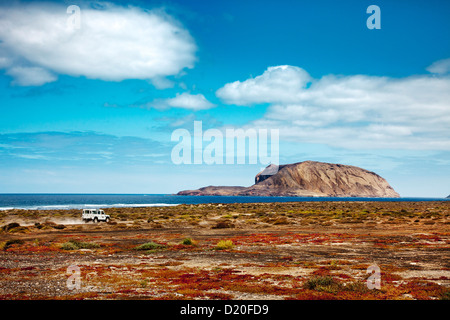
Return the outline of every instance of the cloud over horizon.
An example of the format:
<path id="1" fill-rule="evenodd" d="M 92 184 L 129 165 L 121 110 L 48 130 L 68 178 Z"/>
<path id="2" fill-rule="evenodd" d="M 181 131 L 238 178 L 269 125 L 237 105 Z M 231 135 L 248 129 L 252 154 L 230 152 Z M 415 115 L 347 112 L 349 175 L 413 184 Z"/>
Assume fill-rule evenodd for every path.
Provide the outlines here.
<path id="1" fill-rule="evenodd" d="M 118 136 L 90 131 L 76 131 L 68 132 L 48 131 L 46 132 L 29 132 L 0 134 L 0 160 L 9 161 L 16 163 L 22 160 L 38 160 L 44 162 L 49 162 L 54 164 L 58 162 L 67 163 L 98 163 L 121 164 L 151 161 L 155 163 L 155 160 L 168 162 L 169 156 L 170 146 L 152 139 L 127 136 Z"/>
<path id="2" fill-rule="evenodd" d="M 127 79 L 153 80 L 156 84 L 161 83 L 164 77 L 178 75 L 184 68 L 192 68 L 196 59 L 195 53 L 197 48 L 194 40 L 186 29 L 176 20 L 160 10 L 146 10 L 135 7 L 122 7 L 107 3 L 96 2 L 96 6 L 81 7 L 80 28 L 74 28 L 67 24 L 71 14 L 67 14 L 67 5 L 50 3 L 30 3 L 17 6 L 0 6 L 0 68 L 7 69 L 6 73 L 12 76 L 15 84 L 25 86 L 38 86 L 56 80 L 58 74 L 110 81 L 121 81 Z"/>
<path id="3" fill-rule="evenodd" d="M 318 79 L 312 79 L 306 71 L 296 66 L 277 66 L 268 68 L 262 75 L 239 82 L 228 83 L 215 93 L 225 103 L 245 106 L 269 103 L 267 111 L 262 118 L 253 121 L 247 125 L 268 128 L 280 128 L 280 138 L 292 141 L 312 143 L 322 143 L 351 149 L 356 148 L 368 149 L 372 148 L 450 150 L 450 76 L 425 75 L 395 78 L 361 75 L 340 76 L 328 75 Z M 438 64 L 438 72 L 444 68 Z"/>

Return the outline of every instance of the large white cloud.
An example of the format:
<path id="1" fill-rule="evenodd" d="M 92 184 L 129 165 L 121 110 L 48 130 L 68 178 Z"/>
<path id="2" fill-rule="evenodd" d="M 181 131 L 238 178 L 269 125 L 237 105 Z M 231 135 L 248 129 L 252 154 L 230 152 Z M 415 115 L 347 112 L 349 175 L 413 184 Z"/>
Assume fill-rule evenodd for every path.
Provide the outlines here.
<path id="1" fill-rule="evenodd" d="M 359 75 L 345 76 L 328 75 L 318 79 L 311 79 L 305 76 L 306 72 L 296 66 L 269 67 L 261 76 L 242 81 L 227 84 L 216 93 L 225 102 L 244 106 L 263 103 L 270 104 L 264 117 L 251 123 L 251 126 L 280 129 L 280 137 L 301 142 L 321 143 L 350 148 L 388 148 L 450 150 L 450 77 L 444 76 L 427 75 L 396 78 Z M 273 70 L 277 71 L 275 79 L 286 81 L 274 81 Z"/>
<path id="2" fill-rule="evenodd" d="M 12 76 L 19 75 L 16 83 L 24 85 L 37 85 L 48 82 L 58 74 L 61 74 L 113 81 L 120 81 L 126 79 L 145 79 L 159 81 L 166 76 L 177 75 L 185 68 L 192 68 L 195 61 L 196 44 L 188 31 L 178 22 L 160 10 L 145 10 L 134 7 L 122 7 L 106 3 L 98 3 L 94 6 L 81 7 L 79 29 L 68 23 L 74 19 L 73 14 L 67 13 L 67 6 L 60 4 L 32 3 L 10 6 L 0 5 L 0 67 L 7 69 Z M 27 70 L 35 77 L 33 82 L 24 81 Z M 42 77 L 42 82 L 38 78 L 38 67 Z M 10 70 L 14 68 L 19 68 L 20 73 Z"/>
<path id="3" fill-rule="evenodd" d="M 227 84 L 216 92 L 216 95 L 225 102 L 230 104 L 247 105 L 258 103 L 293 102 L 299 99 L 297 95 L 301 93 L 303 88 L 307 85 L 311 78 L 307 72 L 299 67 L 283 65 L 281 66 L 270 67 L 261 75 L 241 82 L 237 81 Z"/>

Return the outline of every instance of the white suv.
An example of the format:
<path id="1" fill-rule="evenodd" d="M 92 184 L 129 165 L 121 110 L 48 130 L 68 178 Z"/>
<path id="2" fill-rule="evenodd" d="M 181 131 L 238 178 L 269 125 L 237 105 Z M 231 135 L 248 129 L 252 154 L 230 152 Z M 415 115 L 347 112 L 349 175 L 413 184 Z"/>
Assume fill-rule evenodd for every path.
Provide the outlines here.
<path id="1" fill-rule="evenodd" d="M 84 222 L 93 221 L 96 223 L 100 221 L 110 222 L 110 216 L 105 214 L 106 213 L 102 210 L 96 209 L 83 209 L 82 218 Z"/>

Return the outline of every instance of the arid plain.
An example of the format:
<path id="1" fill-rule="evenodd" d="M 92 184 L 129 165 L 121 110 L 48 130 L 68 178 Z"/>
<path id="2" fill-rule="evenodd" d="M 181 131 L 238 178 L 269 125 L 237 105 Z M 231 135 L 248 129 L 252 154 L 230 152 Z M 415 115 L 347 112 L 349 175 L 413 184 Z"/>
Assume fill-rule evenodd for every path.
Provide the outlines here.
<path id="1" fill-rule="evenodd" d="M 450 299 L 450 201 L 396 202 L 348 202 L 334 201 L 330 202 L 309 202 L 181 205 L 169 207 L 125 208 L 108 208 L 104 211 L 111 216 L 111 223 L 82 223 L 80 210 L 54 210 L 50 211 L 12 210 L 0 212 L 0 299 L 285 299 Z M 374 278 L 373 267 L 380 270 L 380 287 L 371 289 L 366 284 Z"/>

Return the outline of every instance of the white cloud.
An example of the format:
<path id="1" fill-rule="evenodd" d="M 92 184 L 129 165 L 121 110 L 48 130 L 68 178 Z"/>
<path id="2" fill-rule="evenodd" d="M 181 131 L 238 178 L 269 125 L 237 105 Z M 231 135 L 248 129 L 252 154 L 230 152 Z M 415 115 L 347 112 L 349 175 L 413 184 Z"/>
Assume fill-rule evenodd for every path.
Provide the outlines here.
<path id="1" fill-rule="evenodd" d="M 129 162 L 131 157 L 135 161 L 148 161 L 149 158 L 170 154 L 169 147 L 155 140 L 136 137 L 126 136 L 121 137 L 93 132 L 24 132 L 22 133 L 0 134 L 0 154 L 3 160 L 14 162 L 16 158 L 56 161 L 67 161 L 71 162 L 84 161 L 106 161 L 110 160 L 119 163 Z"/>
<path id="2" fill-rule="evenodd" d="M 155 88 L 160 89 L 164 89 L 171 88 L 174 86 L 174 82 L 164 77 L 156 77 L 152 79 L 151 78 L 151 83 L 153 84 Z"/>
<path id="3" fill-rule="evenodd" d="M 88 6 L 81 7 L 80 28 L 74 28 L 67 25 L 71 15 L 66 13 L 67 7 L 61 4 L 32 3 L 7 7 L 2 4 L 0 12 L 0 68 L 29 67 L 41 68 L 53 73 L 112 81 L 120 81 L 126 79 L 142 79 L 153 80 L 158 84 L 163 83 L 162 78 L 167 76 L 180 74 L 184 68 L 192 68 L 195 61 L 196 46 L 189 32 L 175 20 L 160 10 L 145 10 L 134 7 L 121 7 L 110 4 L 97 3 L 96 9 Z M 23 85 L 27 82 L 20 81 Z"/>
<path id="4" fill-rule="evenodd" d="M 385 148 L 450 150 L 450 77 L 419 76 L 396 79 L 392 78 L 360 75 L 346 76 L 327 75 L 319 79 L 310 79 L 309 86 L 299 85 L 289 79 L 295 78 L 293 70 L 304 70 L 296 67 L 283 66 L 283 68 L 269 67 L 262 75 L 245 81 L 227 84 L 216 93 L 224 102 L 240 105 L 246 105 L 266 103 L 270 104 L 263 118 L 252 122 L 250 126 L 280 129 L 280 138 L 301 142 L 320 143 L 348 148 Z M 275 79 L 286 79 L 286 81 L 274 81 L 272 70 L 278 70 Z M 247 87 L 251 87 L 250 94 L 245 93 Z M 251 92 L 262 92 L 258 97 Z"/>
<path id="5" fill-rule="evenodd" d="M 12 62 L 11 63 L 11 59 L 8 56 L 4 55 L 1 54 L 1 51 L 0 54 L 0 68 L 5 68 L 10 66 Z"/>
<path id="6" fill-rule="evenodd" d="M 432 73 L 441 74 L 446 74 L 450 73 L 450 58 L 446 59 L 439 60 L 430 65 L 426 70 Z"/>
<path id="7" fill-rule="evenodd" d="M 299 67 L 283 65 L 281 66 L 269 67 L 262 75 L 246 80 L 242 82 L 238 81 L 228 84 L 216 91 L 216 95 L 228 104 L 248 105 L 260 103 L 292 102 L 298 99 L 297 95 L 301 93 L 311 79 L 309 75 L 306 71 Z"/>
<path id="8" fill-rule="evenodd" d="M 210 102 L 205 98 L 203 94 L 191 94 L 187 92 L 183 92 L 185 93 L 178 94 L 173 98 L 157 100 L 146 104 L 150 107 L 154 107 L 160 109 L 165 109 L 170 107 L 187 109 L 195 111 L 210 109 L 216 106 Z"/>
<path id="9" fill-rule="evenodd" d="M 57 80 L 56 76 L 44 69 L 39 67 L 13 67 L 8 70 L 6 74 L 13 76 L 14 78 L 13 84 L 23 86 L 38 86 L 42 85 L 46 83 L 52 82 Z"/>

